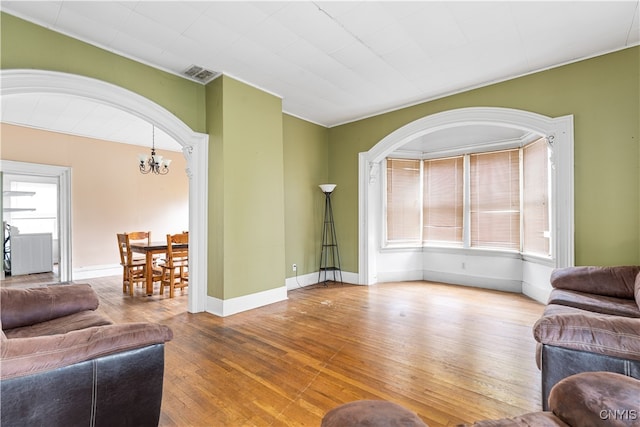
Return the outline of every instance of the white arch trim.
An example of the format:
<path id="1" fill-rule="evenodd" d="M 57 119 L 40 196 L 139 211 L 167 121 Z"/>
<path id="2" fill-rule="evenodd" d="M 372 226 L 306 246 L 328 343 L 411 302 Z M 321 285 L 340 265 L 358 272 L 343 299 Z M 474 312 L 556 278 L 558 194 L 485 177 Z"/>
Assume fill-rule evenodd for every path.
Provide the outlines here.
<path id="1" fill-rule="evenodd" d="M 188 307 L 189 312 L 200 312 L 205 310 L 207 283 L 207 246 L 208 156 L 208 135 L 191 130 L 184 122 L 163 107 L 144 97 L 121 87 L 99 80 L 83 76 L 65 73 L 41 70 L 19 69 L 0 70 L 0 96 L 7 96 L 25 94 L 57 94 L 73 96 L 87 99 L 122 110 L 153 124 L 175 139 L 182 146 L 183 153 L 187 161 L 187 174 L 189 178 L 189 226 L 190 234 L 189 257 L 191 261 L 190 276 L 190 287 Z M 71 228 L 66 238 L 70 245 Z M 70 251 L 70 246 L 64 250 Z"/>
<path id="2" fill-rule="evenodd" d="M 549 137 L 553 141 L 551 158 L 554 187 L 552 188 L 553 198 L 552 226 L 556 233 L 556 245 L 552 248 L 555 266 L 569 266 L 574 264 L 574 233 L 573 220 L 574 212 L 573 115 L 553 118 L 522 110 L 490 107 L 469 107 L 441 112 L 418 119 L 390 133 L 369 150 L 359 154 L 359 284 L 372 284 L 377 282 L 376 255 L 381 246 L 381 231 L 382 181 L 378 176 L 383 173 L 381 164 L 387 156 L 415 138 L 445 129 L 470 125 L 492 125 L 527 130 Z"/>

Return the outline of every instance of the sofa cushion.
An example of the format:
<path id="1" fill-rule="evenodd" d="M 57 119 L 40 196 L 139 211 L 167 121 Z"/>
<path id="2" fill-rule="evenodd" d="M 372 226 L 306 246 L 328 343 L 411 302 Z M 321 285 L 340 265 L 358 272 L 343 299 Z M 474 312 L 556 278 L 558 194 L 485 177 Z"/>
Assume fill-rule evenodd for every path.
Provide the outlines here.
<path id="1" fill-rule="evenodd" d="M 88 328 L 69 332 L 65 334 L 51 335 L 36 337 L 7 339 L 0 350 L 0 378 L 5 379 L 19 377 L 55 369 L 107 355 L 121 352 L 136 348 L 140 348 L 153 344 L 160 344 L 172 339 L 173 335 L 171 329 L 164 325 L 145 323 L 129 323 Z"/>
<path id="2" fill-rule="evenodd" d="M 635 286 L 635 298 L 636 304 L 640 310 L 640 273 L 638 273 L 637 277 L 636 275 Z"/>
<path id="3" fill-rule="evenodd" d="M 560 289 L 553 289 L 548 300 L 548 304 L 554 304 L 568 306 L 599 313 L 629 317 L 640 318 L 640 310 L 635 300 L 608 296 L 597 295 L 583 292 Z"/>
<path id="4" fill-rule="evenodd" d="M 32 325 L 5 330 L 6 337 L 10 339 L 19 338 L 24 338 L 59 334 L 63 334 L 72 331 L 92 327 L 113 324 L 110 320 L 95 311 L 88 310 L 57 318 Z"/>
<path id="5" fill-rule="evenodd" d="M 2 326 L 4 330 L 31 325 L 86 310 L 95 310 L 99 304 L 98 296 L 89 284 L 73 284 L 69 285 L 53 285 L 37 288 L 22 289 L 16 288 L 0 288 L 0 316 L 2 320 Z"/>
<path id="6" fill-rule="evenodd" d="M 534 337 L 539 343 L 627 359 L 640 360 L 640 319 L 594 313 L 574 308 L 570 310 L 566 308 L 558 309 L 552 307 L 548 313 L 543 315 L 534 325 Z M 547 314 L 555 311 L 558 314 Z"/>
<path id="7" fill-rule="evenodd" d="M 571 427 L 550 412 L 534 412 L 511 418 L 506 418 L 494 420 L 484 420 L 476 422 L 471 425 L 464 424 L 457 427 L 461 427 L 532 427 Z"/>
<path id="8" fill-rule="evenodd" d="M 428 427 L 419 417 L 417 414 L 402 406 L 392 402 L 380 400 L 360 400 L 343 404 L 333 409 L 326 413 L 321 422 L 321 427 Z"/>
<path id="9" fill-rule="evenodd" d="M 554 288 L 578 291 L 600 295 L 631 299 L 634 299 L 634 287 L 637 275 L 640 273 L 640 266 L 620 266 L 608 267 L 580 266 L 554 269 L 550 277 L 550 283 Z"/>
<path id="10" fill-rule="evenodd" d="M 589 426 L 604 425 L 614 427 L 636 425 L 640 422 L 640 381 L 636 379 L 620 374 L 608 372 L 583 372 L 566 378 L 556 384 L 550 392 L 549 400 L 550 408 L 556 416 L 572 426 Z"/>

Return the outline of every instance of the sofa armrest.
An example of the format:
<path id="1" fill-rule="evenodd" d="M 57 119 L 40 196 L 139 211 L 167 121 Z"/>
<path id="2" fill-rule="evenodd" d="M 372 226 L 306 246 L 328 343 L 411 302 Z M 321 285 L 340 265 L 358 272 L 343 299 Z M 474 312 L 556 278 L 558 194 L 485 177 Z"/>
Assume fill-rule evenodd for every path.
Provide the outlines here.
<path id="1" fill-rule="evenodd" d="M 583 372 L 568 377 L 557 383 L 551 391 L 549 398 L 549 406 L 555 415 L 571 426 L 593 426 L 597 425 L 618 426 L 638 425 L 640 421 L 640 380 L 635 379 L 621 374 L 608 372 Z"/>
<path id="2" fill-rule="evenodd" d="M 599 295 L 630 299 L 634 299 L 634 289 L 636 278 L 640 272 L 640 266 L 619 266 L 609 267 L 580 266 L 554 269 L 550 277 L 550 283 L 554 288 L 584 292 Z"/>
<path id="3" fill-rule="evenodd" d="M 99 298 L 89 284 L 72 284 L 70 285 L 52 285 L 43 287 L 23 289 L 15 288 L 0 288 L 0 313 L 2 328 L 6 330 L 35 324 L 87 310 L 96 310 L 99 304 Z"/>
<path id="4" fill-rule="evenodd" d="M 173 336 L 170 328 L 164 325 L 145 323 L 129 323 L 94 327 L 73 331 L 63 334 L 26 338 L 3 339 L 0 351 L 0 379 L 8 379 L 60 368 L 99 357 L 145 346 L 162 343 L 171 340 Z"/>
<path id="5" fill-rule="evenodd" d="M 606 315 L 574 313 L 564 313 L 560 314 L 543 316 L 535 324 L 533 330 L 536 341 L 543 344 L 627 359 L 640 360 L 640 319 Z"/>

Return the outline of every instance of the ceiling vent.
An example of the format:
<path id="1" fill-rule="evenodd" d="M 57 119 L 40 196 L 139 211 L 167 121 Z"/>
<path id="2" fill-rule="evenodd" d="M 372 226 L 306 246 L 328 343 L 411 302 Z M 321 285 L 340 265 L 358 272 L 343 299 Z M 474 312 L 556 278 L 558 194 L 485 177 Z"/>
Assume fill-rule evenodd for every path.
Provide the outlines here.
<path id="1" fill-rule="evenodd" d="M 214 71 L 208 70 L 200 66 L 192 65 L 183 72 L 183 74 L 190 78 L 202 83 L 207 84 L 221 74 Z"/>

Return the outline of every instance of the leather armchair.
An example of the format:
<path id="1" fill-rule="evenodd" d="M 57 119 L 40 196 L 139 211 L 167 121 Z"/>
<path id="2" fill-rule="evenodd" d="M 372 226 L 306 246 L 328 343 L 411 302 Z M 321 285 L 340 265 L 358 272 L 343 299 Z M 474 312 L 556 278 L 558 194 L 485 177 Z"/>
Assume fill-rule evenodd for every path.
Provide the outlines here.
<path id="1" fill-rule="evenodd" d="M 541 370 L 543 408 L 547 409 L 549 394 L 554 385 L 564 378 L 580 372 L 597 371 L 615 372 L 640 379 L 640 266 L 595 267 L 583 266 L 557 269 L 552 273 L 551 282 L 553 289 L 543 315 L 534 326 L 534 336 L 538 343 L 537 363 Z"/>
<path id="2" fill-rule="evenodd" d="M 172 339 L 172 332 L 167 326 L 148 323 L 113 324 L 108 318 L 96 312 L 99 302 L 98 297 L 89 285 L 72 284 L 26 289 L 0 288 L 0 317 L 2 329 L 0 336 L 0 426 L 87 426 L 158 426 L 161 405 L 164 367 L 164 343 Z"/>

